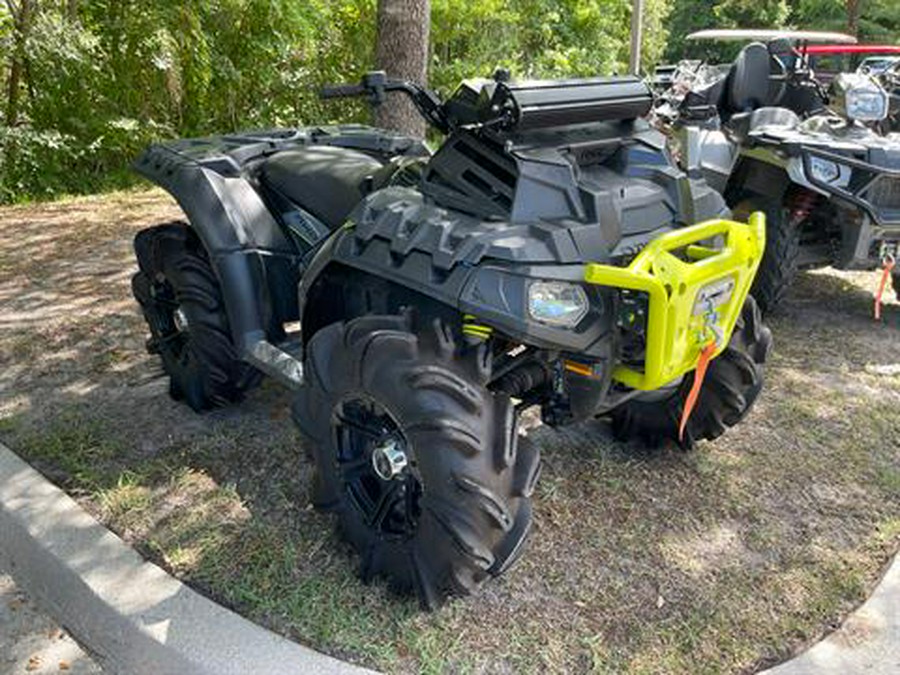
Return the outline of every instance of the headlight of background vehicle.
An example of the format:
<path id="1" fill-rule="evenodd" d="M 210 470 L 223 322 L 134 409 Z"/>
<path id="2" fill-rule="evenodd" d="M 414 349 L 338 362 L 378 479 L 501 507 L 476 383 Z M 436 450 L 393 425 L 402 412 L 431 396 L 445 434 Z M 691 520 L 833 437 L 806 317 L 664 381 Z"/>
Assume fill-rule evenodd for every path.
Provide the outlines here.
<path id="1" fill-rule="evenodd" d="M 847 97 L 847 115 L 852 119 L 863 121 L 879 121 L 885 119 L 887 115 L 887 98 L 882 90 L 861 89 L 849 90 Z"/>
<path id="2" fill-rule="evenodd" d="M 858 73 L 842 73 L 832 82 L 838 101 L 843 98 L 844 110 L 848 118 L 863 121 L 881 121 L 887 117 L 888 109 L 888 97 L 886 91 L 870 76 Z"/>
<path id="3" fill-rule="evenodd" d="M 528 312 L 531 318 L 539 322 L 551 325 L 571 328 L 578 324 L 588 312 L 588 299 L 584 289 L 580 286 L 566 282 L 558 281 L 533 281 L 528 287 Z"/>

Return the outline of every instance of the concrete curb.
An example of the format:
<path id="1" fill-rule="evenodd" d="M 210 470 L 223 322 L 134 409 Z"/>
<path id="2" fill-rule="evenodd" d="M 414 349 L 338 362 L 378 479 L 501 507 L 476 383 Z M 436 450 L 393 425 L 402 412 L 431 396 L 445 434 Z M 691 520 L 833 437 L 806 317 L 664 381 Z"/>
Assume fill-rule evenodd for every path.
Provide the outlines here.
<path id="1" fill-rule="evenodd" d="M 894 675 L 900 672 L 900 554 L 893 561 L 868 600 L 847 618 L 838 629 L 793 659 L 760 674 L 765 675 L 850 675 L 860 673 L 871 675 Z"/>
<path id="2" fill-rule="evenodd" d="M 247 673 L 266 673 L 320 675 L 361 675 L 369 672 L 287 640 L 206 599 L 143 558 L 5 446 L 0 444 L 0 566 L 13 575 L 17 583 L 34 597 L 81 643 L 91 651 L 106 672 L 134 675 L 243 675 Z"/>

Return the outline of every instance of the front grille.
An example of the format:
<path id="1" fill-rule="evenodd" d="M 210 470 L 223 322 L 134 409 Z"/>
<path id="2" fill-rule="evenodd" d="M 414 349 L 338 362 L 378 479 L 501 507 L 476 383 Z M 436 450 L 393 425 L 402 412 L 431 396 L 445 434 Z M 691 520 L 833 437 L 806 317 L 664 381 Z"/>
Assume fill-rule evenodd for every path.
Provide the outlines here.
<path id="1" fill-rule="evenodd" d="M 884 176 L 875 181 L 867 191 L 866 198 L 876 209 L 889 211 L 900 210 L 900 177 L 888 176 Z"/>

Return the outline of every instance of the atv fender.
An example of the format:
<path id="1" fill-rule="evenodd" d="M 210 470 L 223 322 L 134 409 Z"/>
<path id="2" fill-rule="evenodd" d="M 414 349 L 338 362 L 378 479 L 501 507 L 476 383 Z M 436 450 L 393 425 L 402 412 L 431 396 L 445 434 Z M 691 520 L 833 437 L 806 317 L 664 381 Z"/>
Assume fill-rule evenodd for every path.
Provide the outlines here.
<path id="1" fill-rule="evenodd" d="M 223 156 L 197 161 L 165 146 L 154 145 L 138 158 L 135 167 L 138 172 L 170 193 L 182 208 L 207 251 L 221 285 L 234 342 L 242 353 L 263 337 L 279 340 L 282 322 L 296 319 L 296 296 L 286 290 L 296 288 L 299 265 L 296 251 L 270 213 L 259 195 L 244 177 L 233 159 Z"/>
<path id="2" fill-rule="evenodd" d="M 774 156 L 769 157 L 767 153 L 760 154 L 744 150 L 741 154 L 729 179 L 724 193 L 727 203 L 733 206 L 744 195 L 748 192 L 759 194 L 778 202 L 782 200 L 792 180 L 787 171 L 786 163 L 782 161 L 775 163 L 767 160 L 776 160 Z"/>
<path id="3" fill-rule="evenodd" d="M 534 224 L 491 230 L 491 223 L 455 215 L 449 220 L 445 211 L 425 203 L 416 191 L 391 187 L 368 198 L 350 216 L 346 224 L 319 248 L 300 281 L 298 295 L 305 343 L 309 341 L 316 330 L 331 321 L 349 317 L 332 316 L 338 299 L 315 289 L 333 270 L 352 270 L 429 301 L 436 310 L 442 307 L 455 315 L 472 314 L 491 323 L 500 332 L 538 347 L 561 349 L 600 358 L 607 357 L 609 348 L 604 339 L 611 327 L 610 302 L 599 302 L 578 331 L 540 324 L 525 316 L 525 295 L 528 279 L 582 281 L 584 270 L 582 256 L 567 231 L 551 224 Z"/>
<path id="4" fill-rule="evenodd" d="M 830 196 L 827 191 L 816 185 L 807 178 L 802 156 L 782 158 L 771 152 L 759 149 L 749 149 L 742 152 L 728 181 L 725 196 L 729 204 L 734 205 L 749 191 L 781 203 L 790 188 L 798 186 L 822 195 Z"/>

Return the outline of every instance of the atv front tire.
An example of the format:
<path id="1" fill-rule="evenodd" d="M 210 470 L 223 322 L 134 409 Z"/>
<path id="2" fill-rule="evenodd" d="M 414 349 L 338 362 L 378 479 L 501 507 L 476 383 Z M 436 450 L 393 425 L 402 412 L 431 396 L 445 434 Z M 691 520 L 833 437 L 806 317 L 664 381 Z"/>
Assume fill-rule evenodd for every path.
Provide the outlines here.
<path id="1" fill-rule="evenodd" d="M 486 389 L 489 360 L 484 349 L 463 349 L 439 320 L 421 330 L 413 330 L 409 317 L 369 316 L 324 327 L 313 336 L 306 351 L 305 382 L 293 405 L 294 418 L 313 449 L 317 471 L 313 500 L 320 509 L 336 512 L 340 532 L 362 558 L 360 574 L 365 581 L 381 575 L 398 593 L 415 593 L 426 610 L 436 608 L 448 597 L 468 595 L 488 578 L 502 573 L 520 554 L 531 524 L 530 498 L 539 469 L 539 454 L 532 446 L 518 443 L 516 417 L 511 399 Z"/>
<path id="2" fill-rule="evenodd" d="M 136 235 L 134 243 L 139 269 L 132 279 L 133 293 L 140 305 L 151 332 L 147 351 L 159 354 L 166 372 L 170 378 L 169 394 L 177 400 L 183 399 L 191 408 L 198 412 L 240 400 L 244 392 L 261 381 L 261 373 L 239 359 L 232 340 L 220 287 L 204 248 L 194 232 L 183 222 L 174 222 L 143 230 Z"/>
<path id="3" fill-rule="evenodd" d="M 679 442 L 678 431 L 683 407 L 694 380 L 694 372 L 686 376 L 673 394 L 661 399 L 643 398 L 632 399 L 614 410 L 612 416 L 614 434 L 619 440 L 640 439 L 652 446 L 658 446 L 668 441 L 673 441 L 685 450 L 691 449 L 700 439 L 713 440 L 742 420 L 751 409 L 761 390 L 763 383 L 763 366 L 771 349 L 772 339 L 770 330 L 763 324 L 758 306 L 752 296 L 748 296 L 728 345 L 722 353 L 710 362 L 697 402 L 686 426 L 683 439 Z"/>
<path id="4" fill-rule="evenodd" d="M 797 276 L 800 251 L 800 227 L 789 215 L 787 211 L 780 203 L 770 200 L 746 200 L 738 204 L 734 209 L 735 218 L 745 218 L 755 211 L 764 211 L 766 218 L 766 242 L 764 254 L 751 289 L 751 293 L 764 314 L 769 312 L 780 303 L 786 292 Z"/>

